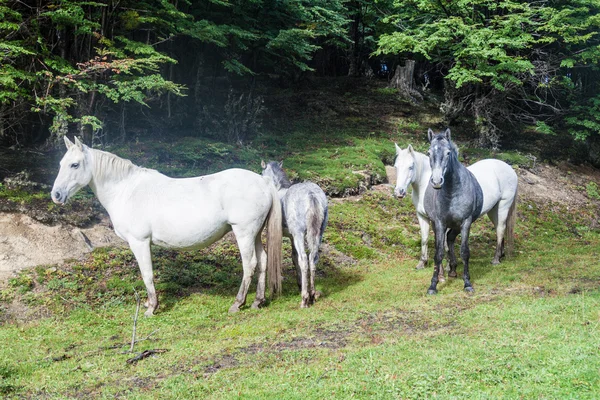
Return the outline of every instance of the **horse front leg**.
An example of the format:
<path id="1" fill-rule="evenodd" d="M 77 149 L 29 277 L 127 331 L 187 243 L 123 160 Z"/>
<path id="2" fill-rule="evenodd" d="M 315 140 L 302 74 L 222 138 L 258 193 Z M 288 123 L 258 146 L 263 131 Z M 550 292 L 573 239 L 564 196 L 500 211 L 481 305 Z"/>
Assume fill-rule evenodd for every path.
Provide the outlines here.
<path id="1" fill-rule="evenodd" d="M 415 269 L 421 269 L 425 268 L 428 262 L 428 243 L 429 227 L 430 227 L 428 218 L 417 213 L 417 217 L 419 222 L 420 227 L 421 239 L 421 255 L 420 260 Z"/>
<path id="2" fill-rule="evenodd" d="M 463 223 L 461 230 L 461 257 L 463 261 L 464 265 L 463 280 L 464 278 L 464 290 L 470 293 L 474 291 L 474 290 L 470 281 L 469 266 L 470 251 L 468 243 L 471 223 L 473 221 L 469 220 Z"/>
<path id="3" fill-rule="evenodd" d="M 457 261 L 454 249 L 455 241 L 459 231 L 451 229 L 447 234 L 448 255 L 449 261 L 449 272 L 448 276 L 453 278 L 457 276 L 456 267 L 457 269 Z"/>
<path id="4" fill-rule="evenodd" d="M 147 292 L 148 298 L 144 305 L 148 308 L 147 309 L 144 315 L 147 317 L 151 317 L 158 308 L 158 300 L 153 281 L 153 272 L 150 247 L 150 241 L 148 240 L 139 241 L 135 240 L 130 240 L 128 243 L 137 261 Z"/>
<path id="5" fill-rule="evenodd" d="M 439 279 L 440 272 L 443 274 L 443 269 L 442 263 L 444 254 L 446 238 L 446 227 L 439 221 L 436 223 L 434 223 L 435 241 L 434 269 L 433 275 L 430 286 L 428 290 L 428 294 L 432 295 L 437 293 L 437 286 Z"/>

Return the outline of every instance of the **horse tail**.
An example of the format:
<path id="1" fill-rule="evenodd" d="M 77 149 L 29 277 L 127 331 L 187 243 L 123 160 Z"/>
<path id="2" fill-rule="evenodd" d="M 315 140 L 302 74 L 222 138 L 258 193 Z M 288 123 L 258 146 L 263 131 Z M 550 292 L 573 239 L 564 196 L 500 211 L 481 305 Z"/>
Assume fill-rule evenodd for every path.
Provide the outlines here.
<path id="1" fill-rule="evenodd" d="M 269 279 L 268 283 L 270 292 L 272 296 L 281 295 L 282 285 L 282 210 L 280 198 L 272 180 L 268 179 L 267 181 L 271 192 L 272 204 L 267 218 L 267 272 Z"/>
<path id="2" fill-rule="evenodd" d="M 505 234 L 506 250 L 507 255 L 511 256 L 514 250 L 514 229 L 516 221 L 517 212 L 518 186 L 515 192 L 514 198 L 509 210 L 507 218 Z"/>
<path id="3" fill-rule="evenodd" d="M 307 241 L 309 252 L 317 257 L 328 218 L 328 212 L 327 205 L 324 206 L 315 195 L 311 194 L 310 197 L 311 206 L 309 208 L 307 216 Z M 315 258 L 314 262 L 316 265 L 317 261 Z"/>

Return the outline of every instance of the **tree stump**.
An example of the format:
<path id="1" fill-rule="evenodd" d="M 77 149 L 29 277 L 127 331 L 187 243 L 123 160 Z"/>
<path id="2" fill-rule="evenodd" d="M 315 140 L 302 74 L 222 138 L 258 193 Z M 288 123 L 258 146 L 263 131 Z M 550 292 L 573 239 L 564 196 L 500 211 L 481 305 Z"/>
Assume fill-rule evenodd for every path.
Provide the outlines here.
<path id="1" fill-rule="evenodd" d="M 423 99 L 422 95 L 415 89 L 414 80 L 415 60 L 405 60 L 405 66 L 397 66 L 389 86 L 398 89 L 402 96 L 414 102 L 422 101 Z"/>

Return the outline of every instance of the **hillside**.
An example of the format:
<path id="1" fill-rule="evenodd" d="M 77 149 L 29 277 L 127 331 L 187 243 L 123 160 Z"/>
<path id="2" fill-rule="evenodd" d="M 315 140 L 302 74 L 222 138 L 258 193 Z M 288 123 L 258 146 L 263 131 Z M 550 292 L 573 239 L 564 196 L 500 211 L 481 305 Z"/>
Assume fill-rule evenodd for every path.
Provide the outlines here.
<path id="1" fill-rule="evenodd" d="M 241 146 L 186 134 L 158 132 L 153 137 L 107 148 L 112 152 L 173 176 L 193 176 L 237 165 L 258 171 L 261 159 L 281 159 L 292 179 L 317 181 L 330 195 L 330 219 L 325 235 L 316 285 L 323 295 L 312 308 L 300 310 L 289 241 L 284 242 L 284 294 L 259 311 L 246 308 L 234 315 L 227 314 L 241 279 L 239 253 L 231 235 L 209 248 L 198 252 L 177 252 L 153 247 L 156 280 L 162 305 L 154 319 L 138 319 L 135 352 L 129 353 L 136 292 L 143 296 L 144 286 L 130 249 L 114 245 L 105 213 L 87 190 L 62 209 L 49 202 L 48 194 L 62 151 L 38 154 L 6 164 L 0 195 L 0 271 L 33 266 L 6 280 L 0 295 L 0 339 L 11 344 L 0 349 L 0 394 L 10 398 L 344 398 L 516 398 L 593 398 L 599 390 L 600 261 L 600 170 L 568 163 L 568 152 L 546 137 L 535 143 L 506 143 L 506 151 L 496 153 L 472 148 L 469 120 L 453 128 L 463 163 L 470 164 L 481 158 L 494 157 L 510 162 L 518 173 L 520 189 L 515 255 L 496 266 L 490 265 L 496 238 L 488 218 L 476 222 L 471 233 L 471 276 L 476 292 L 472 296 L 462 292 L 462 280 L 449 279 L 435 296 L 425 296 L 432 270 L 413 270 L 420 250 L 418 225 L 411 201 L 394 199 L 386 182 L 393 173 L 394 142 L 424 150 L 426 128 L 442 128 L 442 120 L 434 100 L 417 106 L 402 101 L 376 80 L 356 86 L 356 81 L 341 79 L 327 87 L 314 83 L 298 91 L 282 91 L 265 100 L 268 111 L 259 137 Z M 156 354 L 130 364 L 126 361 L 148 349 Z M 65 249 L 65 263 L 50 257 Z M 256 285 L 252 283 L 248 303 L 252 302 Z"/>

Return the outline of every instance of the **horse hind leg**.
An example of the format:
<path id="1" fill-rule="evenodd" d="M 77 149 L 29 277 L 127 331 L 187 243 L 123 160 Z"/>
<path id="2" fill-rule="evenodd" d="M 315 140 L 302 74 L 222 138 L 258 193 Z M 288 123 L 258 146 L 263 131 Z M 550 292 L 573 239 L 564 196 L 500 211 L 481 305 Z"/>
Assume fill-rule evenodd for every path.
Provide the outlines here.
<path id="1" fill-rule="evenodd" d="M 294 247 L 296 248 L 300 272 L 301 284 L 301 295 L 302 299 L 300 305 L 301 308 L 305 308 L 309 307 L 310 303 L 310 296 L 308 288 L 308 262 L 305 248 L 304 243 L 304 234 L 299 233 L 295 233 L 293 236 Z"/>
<path id="2" fill-rule="evenodd" d="M 500 260 L 504 255 L 504 234 L 506 229 L 506 225 L 510 204 L 506 204 L 506 201 L 501 200 L 488 214 L 488 216 L 494 225 L 496 229 L 496 248 L 494 257 L 491 263 L 494 265 L 500 264 Z"/>
<path id="3" fill-rule="evenodd" d="M 296 276 L 298 288 L 300 291 L 302 288 L 302 275 L 300 267 L 298 260 L 298 251 L 295 247 L 293 237 L 291 241 L 292 251 L 292 259 L 296 272 Z"/>
<path id="4" fill-rule="evenodd" d="M 255 300 L 251 306 L 253 309 L 257 309 L 261 307 L 266 301 L 266 294 L 265 296 L 266 285 L 267 256 L 261 241 L 260 232 L 255 239 L 255 253 L 257 257 L 257 262 L 259 269 L 259 273 Z"/>
<path id="5" fill-rule="evenodd" d="M 144 241 L 130 240 L 128 243 L 137 261 L 147 292 L 148 298 L 144 305 L 148 308 L 147 309 L 144 315 L 147 317 L 151 317 L 158 308 L 158 299 L 153 281 L 153 273 L 151 255 L 149 240 Z"/>
<path id="6" fill-rule="evenodd" d="M 235 235 L 241 255 L 243 271 L 243 278 L 237 295 L 233 305 L 229 308 L 229 313 L 236 313 L 246 302 L 247 293 L 249 288 L 254 271 L 258 262 L 255 246 L 255 239 L 259 230 L 256 232 L 247 232 L 249 231 L 236 225 L 231 227 Z"/>
<path id="7" fill-rule="evenodd" d="M 319 236 L 315 238 L 308 238 L 309 255 L 308 259 L 309 263 L 309 270 L 310 278 L 308 291 L 309 289 L 310 302 L 313 303 L 320 297 L 321 293 L 316 290 L 315 284 L 316 266 L 319 260 L 319 250 L 321 239 Z"/>

